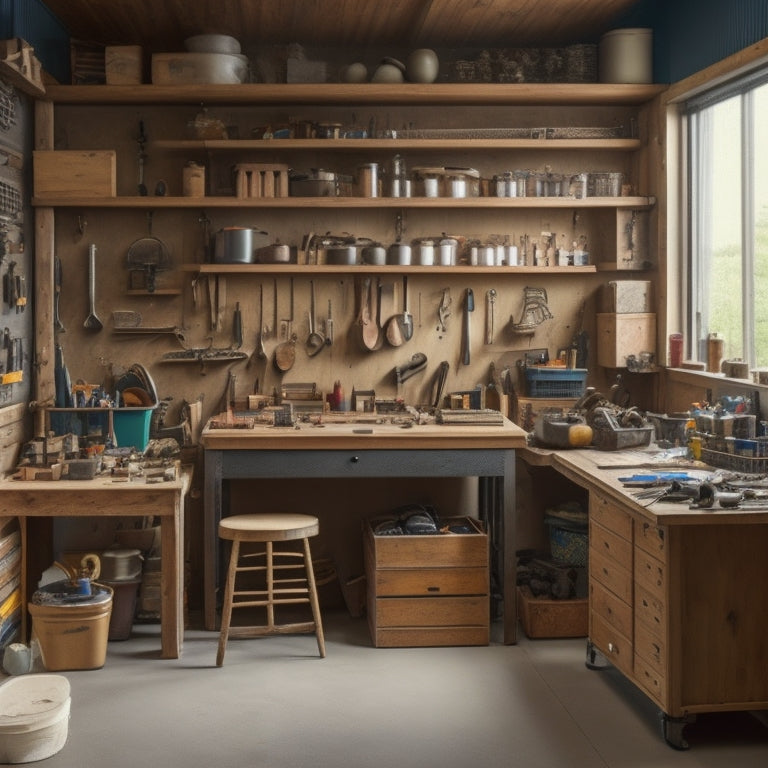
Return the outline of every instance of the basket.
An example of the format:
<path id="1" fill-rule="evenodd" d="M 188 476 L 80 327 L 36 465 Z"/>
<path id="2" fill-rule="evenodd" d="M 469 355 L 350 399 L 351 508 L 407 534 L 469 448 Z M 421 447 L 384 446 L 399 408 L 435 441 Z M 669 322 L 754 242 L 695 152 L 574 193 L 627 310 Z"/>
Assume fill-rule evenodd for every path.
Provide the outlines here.
<path id="1" fill-rule="evenodd" d="M 740 473 L 755 474 L 763 474 L 768 473 L 768 458 L 760 458 L 722 452 L 702 447 L 701 452 L 701 458 L 703 462 L 710 466 L 729 470 Z"/>
<path id="2" fill-rule="evenodd" d="M 527 366 L 525 370 L 527 393 L 529 397 L 548 398 L 577 398 L 582 395 L 586 385 L 587 369 L 571 369 L 555 367 L 533 366 Z"/>
<path id="3" fill-rule="evenodd" d="M 588 536 L 587 532 L 567 529 L 553 524 L 549 524 L 550 551 L 552 559 L 558 563 L 576 566 L 587 566 Z"/>

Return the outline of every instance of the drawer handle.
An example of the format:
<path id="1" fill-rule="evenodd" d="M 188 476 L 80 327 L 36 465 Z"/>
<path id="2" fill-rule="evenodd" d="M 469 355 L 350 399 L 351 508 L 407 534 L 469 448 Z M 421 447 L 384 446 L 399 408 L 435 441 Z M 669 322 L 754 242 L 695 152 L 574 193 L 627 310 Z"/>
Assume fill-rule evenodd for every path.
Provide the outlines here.
<path id="1" fill-rule="evenodd" d="M 359 456 L 357 456 L 355 455 L 350 458 L 351 463 L 358 463 L 359 461 Z"/>
<path id="2" fill-rule="evenodd" d="M 438 592 L 440 591 L 440 587 L 436 586 L 429 586 L 431 587 L 427 587 L 427 591 L 430 592 Z"/>
<path id="3" fill-rule="evenodd" d="M 618 653 L 618 650 L 615 645 L 611 642 L 609 642 L 608 645 L 608 649 L 610 653 Z"/>

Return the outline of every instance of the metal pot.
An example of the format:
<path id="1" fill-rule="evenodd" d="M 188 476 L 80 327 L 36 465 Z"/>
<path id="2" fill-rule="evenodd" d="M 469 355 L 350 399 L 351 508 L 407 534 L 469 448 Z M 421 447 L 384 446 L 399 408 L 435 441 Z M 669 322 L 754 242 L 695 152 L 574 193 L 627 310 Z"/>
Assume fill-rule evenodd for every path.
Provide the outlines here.
<path id="1" fill-rule="evenodd" d="M 361 255 L 362 263 L 368 265 L 382 266 L 387 263 L 386 259 L 387 253 L 385 247 L 379 243 L 372 243 L 362 248 Z"/>
<path id="2" fill-rule="evenodd" d="M 314 263 L 319 264 L 344 265 L 354 265 L 358 263 L 358 251 L 355 237 L 351 235 L 335 235 L 328 234 L 321 236 L 312 236 L 310 243 L 310 248 L 315 254 Z"/>
<path id="3" fill-rule="evenodd" d="M 260 248 L 255 251 L 256 262 L 263 264 L 286 264 L 291 262 L 291 250 L 289 245 L 277 242 Z"/>
<path id="4" fill-rule="evenodd" d="M 395 242 L 390 245 L 387 251 L 386 263 L 390 265 L 407 266 L 411 264 L 412 256 L 411 246 L 407 244 L 399 242 Z"/>
<path id="5" fill-rule="evenodd" d="M 262 244 L 267 236 L 266 232 L 248 227 L 226 227 L 219 230 L 214 237 L 214 263 L 225 264 L 250 264 L 255 262 L 255 249 Z"/>

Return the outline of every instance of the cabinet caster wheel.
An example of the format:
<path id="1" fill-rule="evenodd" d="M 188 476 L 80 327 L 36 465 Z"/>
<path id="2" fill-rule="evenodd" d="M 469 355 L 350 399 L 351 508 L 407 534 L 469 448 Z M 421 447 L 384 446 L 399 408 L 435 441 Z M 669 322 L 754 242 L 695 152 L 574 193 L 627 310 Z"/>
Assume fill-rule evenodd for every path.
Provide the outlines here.
<path id="1" fill-rule="evenodd" d="M 662 738 L 673 748 L 681 751 L 689 749 L 689 745 L 683 736 L 683 731 L 686 725 L 694 721 L 696 716 L 687 716 L 680 718 L 673 718 L 660 711 L 659 715 L 661 723 Z"/>
<path id="2" fill-rule="evenodd" d="M 606 669 L 609 665 L 602 653 L 594 645 L 591 641 L 587 640 L 586 647 L 586 657 L 585 666 L 591 670 L 598 670 L 598 671 Z"/>

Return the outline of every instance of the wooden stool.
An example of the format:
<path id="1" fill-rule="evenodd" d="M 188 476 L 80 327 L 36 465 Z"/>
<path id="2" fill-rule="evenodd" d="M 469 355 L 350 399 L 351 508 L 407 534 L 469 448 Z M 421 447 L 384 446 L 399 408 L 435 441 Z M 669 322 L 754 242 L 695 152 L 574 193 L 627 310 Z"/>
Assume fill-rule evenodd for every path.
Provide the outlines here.
<path id="1" fill-rule="evenodd" d="M 308 538 L 318 535 L 319 529 L 318 518 L 308 515 L 284 513 L 266 513 L 229 516 L 220 521 L 218 530 L 219 538 L 232 541 L 231 551 L 225 590 L 217 658 L 217 666 L 222 666 L 228 637 L 254 637 L 277 634 L 304 633 L 315 633 L 321 658 L 325 656 L 325 646 L 317 592 Z M 275 624 L 275 605 L 310 603 L 314 621 L 282 624 Z M 266 607 L 267 624 L 230 627 L 233 608 Z M 263 572 L 266 578 L 266 590 L 236 590 L 236 575 L 248 572 Z M 274 551 L 273 543 L 302 539 L 303 551 Z M 244 542 L 264 542 L 265 551 L 240 555 L 240 545 Z M 240 560 L 257 559 L 257 565 L 240 565 Z M 284 573 L 303 569 L 302 575 Z"/>

